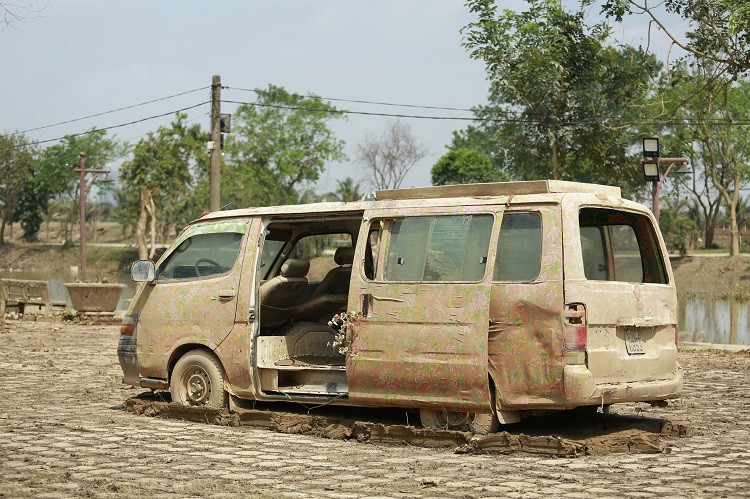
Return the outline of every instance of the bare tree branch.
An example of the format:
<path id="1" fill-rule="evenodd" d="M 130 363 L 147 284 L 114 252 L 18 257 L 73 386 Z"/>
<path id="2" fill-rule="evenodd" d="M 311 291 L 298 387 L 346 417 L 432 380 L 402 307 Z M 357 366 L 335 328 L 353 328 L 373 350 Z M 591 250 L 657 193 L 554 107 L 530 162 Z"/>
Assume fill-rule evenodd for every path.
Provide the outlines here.
<path id="1" fill-rule="evenodd" d="M 401 121 L 390 122 L 384 134 L 379 137 L 366 137 L 363 143 L 358 146 L 358 159 L 367 169 L 369 178 L 376 189 L 396 189 L 400 187 L 405 177 L 418 161 L 425 157 L 427 153 L 426 147 L 418 141 L 407 124 Z"/>

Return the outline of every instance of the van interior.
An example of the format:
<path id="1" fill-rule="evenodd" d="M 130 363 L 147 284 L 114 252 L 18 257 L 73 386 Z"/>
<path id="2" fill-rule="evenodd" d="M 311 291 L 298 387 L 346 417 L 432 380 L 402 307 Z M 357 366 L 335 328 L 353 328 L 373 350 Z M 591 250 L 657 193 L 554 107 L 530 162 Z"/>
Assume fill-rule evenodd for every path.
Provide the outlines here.
<path id="1" fill-rule="evenodd" d="M 344 354 L 340 353 L 336 338 L 337 330 L 328 323 L 337 314 L 346 312 L 356 241 L 362 220 L 361 216 L 311 220 L 272 220 L 266 228 L 258 274 L 260 279 L 257 290 L 259 331 L 255 351 L 261 390 L 269 395 L 295 394 L 299 395 L 344 396 L 348 393 Z M 368 242 L 365 257 L 365 272 L 373 276 L 373 254 L 380 234 L 376 233 Z"/>

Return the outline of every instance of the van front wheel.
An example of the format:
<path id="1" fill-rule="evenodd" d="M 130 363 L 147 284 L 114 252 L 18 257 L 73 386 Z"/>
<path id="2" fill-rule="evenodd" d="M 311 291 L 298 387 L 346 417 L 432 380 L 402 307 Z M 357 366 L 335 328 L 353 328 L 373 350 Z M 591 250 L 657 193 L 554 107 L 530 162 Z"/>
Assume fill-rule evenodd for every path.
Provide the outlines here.
<path id="1" fill-rule="evenodd" d="M 423 428 L 456 430 L 461 431 L 470 431 L 477 434 L 486 434 L 496 432 L 499 427 L 498 417 L 494 414 L 456 412 L 450 411 L 439 411 L 422 409 L 419 413 Z"/>
<path id="2" fill-rule="evenodd" d="M 179 359 L 173 370 L 170 385 L 170 393 L 173 401 L 182 405 L 219 409 L 226 406 L 227 396 L 224 390 L 224 373 L 221 364 L 214 355 L 204 350 L 192 350 Z"/>

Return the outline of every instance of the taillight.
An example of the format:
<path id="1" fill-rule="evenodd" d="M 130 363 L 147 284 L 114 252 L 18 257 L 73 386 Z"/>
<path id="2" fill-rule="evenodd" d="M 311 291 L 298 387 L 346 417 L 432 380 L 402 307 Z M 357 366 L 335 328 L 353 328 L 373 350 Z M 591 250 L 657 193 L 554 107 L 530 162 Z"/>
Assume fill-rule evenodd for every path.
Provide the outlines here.
<path id="1" fill-rule="evenodd" d="M 585 351 L 587 338 L 586 315 L 585 306 L 582 304 L 574 304 L 565 304 L 564 319 L 563 338 L 565 350 L 572 351 Z"/>
<path id="2" fill-rule="evenodd" d="M 126 314 L 123 319 L 121 326 L 120 331 L 121 336 L 132 336 L 135 332 L 135 325 L 136 321 L 134 315 Z"/>

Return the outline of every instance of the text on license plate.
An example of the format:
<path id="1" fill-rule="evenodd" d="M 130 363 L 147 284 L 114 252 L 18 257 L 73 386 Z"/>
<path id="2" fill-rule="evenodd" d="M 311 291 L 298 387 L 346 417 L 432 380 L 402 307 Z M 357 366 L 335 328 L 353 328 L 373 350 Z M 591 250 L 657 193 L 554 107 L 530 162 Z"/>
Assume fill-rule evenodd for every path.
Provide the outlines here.
<path id="1" fill-rule="evenodd" d="M 641 331 L 637 329 L 627 329 L 625 333 L 626 350 L 629 355 L 645 354 L 645 351 L 641 335 Z"/>

